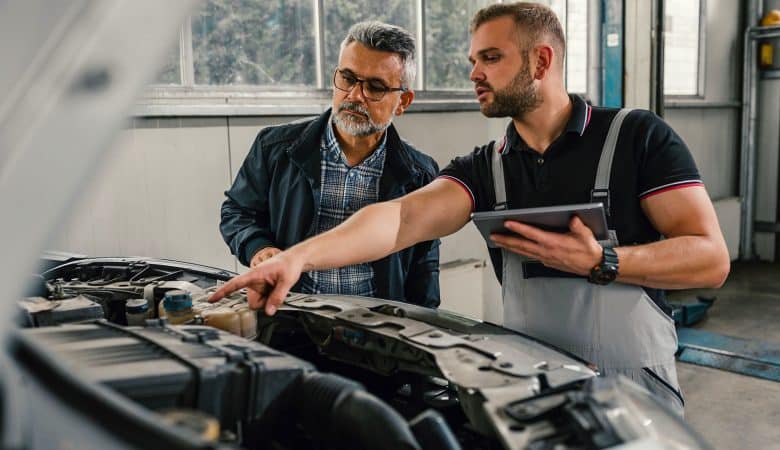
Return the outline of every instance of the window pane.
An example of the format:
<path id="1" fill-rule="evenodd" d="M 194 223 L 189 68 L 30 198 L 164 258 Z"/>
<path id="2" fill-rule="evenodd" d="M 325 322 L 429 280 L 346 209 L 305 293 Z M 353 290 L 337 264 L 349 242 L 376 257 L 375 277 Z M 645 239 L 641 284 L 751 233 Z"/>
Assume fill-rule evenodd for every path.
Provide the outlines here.
<path id="1" fill-rule="evenodd" d="M 470 43 L 470 36 L 468 30 L 471 19 L 476 12 L 483 7 L 493 3 L 493 0 L 432 0 L 425 3 L 426 28 L 425 33 L 426 49 L 427 53 L 425 64 L 427 89 L 472 89 L 472 83 L 469 78 L 471 66 L 468 60 L 468 51 Z"/>
<path id="2" fill-rule="evenodd" d="M 587 90 L 587 48 L 588 44 L 587 33 L 587 0 L 568 0 L 566 28 L 566 83 L 568 92 L 584 94 Z"/>
<path id="3" fill-rule="evenodd" d="M 179 44 L 177 42 L 173 49 L 166 55 L 164 62 L 159 74 L 156 79 L 155 83 L 167 85 L 176 84 L 181 84 Z"/>
<path id="4" fill-rule="evenodd" d="M 307 86 L 313 86 L 316 81 L 313 15 L 314 3 L 310 0 L 208 0 L 199 14 L 194 16 L 192 22 L 195 84 L 222 85 Z"/>
<path id="5" fill-rule="evenodd" d="M 325 72 L 328 81 L 326 87 L 330 87 L 330 78 L 338 63 L 340 45 L 345 36 L 348 29 L 355 23 L 366 20 L 376 20 L 402 27 L 416 36 L 416 19 L 415 8 L 416 2 L 412 0 L 388 0 L 381 2 L 374 0 L 323 0 L 324 14 L 324 36 Z"/>
<path id="6" fill-rule="evenodd" d="M 665 2 L 665 24 L 664 73 L 664 94 L 669 95 L 698 95 L 699 41 L 700 15 L 700 0 L 677 0 Z"/>
<path id="7" fill-rule="evenodd" d="M 566 18 L 566 0 L 537 0 L 533 3 L 538 3 L 543 4 L 549 7 L 554 11 L 562 25 L 563 25 L 565 30 Z"/>
<path id="8" fill-rule="evenodd" d="M 566 52 L 565 56 L 566 72 L 566 87 L 569 92 L 576 93 L 586 93 L 587 87 L 587 0 L 538 0 L 537 2 L 549 6 L 556 14 L 563 28 L 566 40 Z"/>
<path id="9" fill-rule="evenodd" d="M 426 28 L 425 32 L 427 57 L 425 63 L 427 82 L 426 89 L 470 89 L 473 85 L 469 79 L 470 65 L 467 59 L 470 37 L 467 29 L 474 13 L 481 8 L 495 2 L 494 0 L 431 0 L 426 2 Z M 569 91 L 582 93 L 586 92 L 587 68 L 587 0 L 539 0 L 536 2 L 549 6 L 556 14 L 564 27 L 567 40 L 567 87 Z"/>

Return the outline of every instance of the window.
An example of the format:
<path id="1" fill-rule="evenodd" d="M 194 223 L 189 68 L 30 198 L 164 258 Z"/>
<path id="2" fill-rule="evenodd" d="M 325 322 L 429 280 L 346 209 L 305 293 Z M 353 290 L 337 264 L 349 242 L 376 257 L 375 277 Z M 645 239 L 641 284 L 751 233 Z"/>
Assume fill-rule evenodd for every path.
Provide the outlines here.
<path id="1" fill-rule="evenodd" d="M 330 89 L 330 76 L 338 63 L 340 45 L 350 26 L 357 22 L 368 20 L 376 20 L 402 27 L 414 34 L 417 26 L 416 2 L 408 0 L 323 0 L 324 26 L 324 43 L 325 65 L 324 72 L 328 74 L 328 83 L 325 87 Z"/>
<path id="2" fill-rule="evenodd" d="M 583 0 L 566 0 L 565 22 L 567 46 L 566 59 L 566 73 L 567 91 L 584 94 L 587 89 L 587 65 L 588 61 L 587 57 L 588 47 L 588 16 L 587 1 Z"/>
<path id="3" fill-rule="evenodd" d="M 305 69 L 315 66 L 315 44 L 312 24 L 314 5 L 311 0 L 213 0 L 206 3 L 198 15 L 192 17 L 192 49 L 194 72 L 194 84 L 199 85 L 247 85 L 285 87 L 315 86 L 315 71 Z"/>
<path id="4" fill-rule="evenodd" d="M 496 0 L 300 0 L 208 0 L 183 28 L 179 45 L 172 50 L 147 98 L 173 99 L 190 95 L 193 101 L 224 98 L 237 103 L 248 98 L 295 93 L 321 99 L 328 95 L 332 73 L 337 64 L 340 44 L 348 28 L 359 20 L 378 20 L 404 27 L 418 38 L 418 92 L 433 91 L 462 97 L 473 87 L 469 79 L 470 65 L 467 58 L 469 43 L 468 27 L 474 12 Z M 567 83 L 571 92 L 584 92 L 586 80 L 586 56 L 587 0 L 544 0 L 559 16 L 567 32 Z"/>
<path id="5" fill-rule="evenodd" d="M 664 94 L 674 96 L 693 96 L 700 95 L 700 49 L 699 45 L 701 32 L 700 26 L 701 10 L 700 0 L 676 0 L 674 1 L 665 1 L 664 66 Z"/>
<path id="6" fill-rule="evenodd" d="M 156 83 L 163 85 L 176 85 L 182 83 L 180 65 L 180 52 L 178 43 L 173 50 L 167 55 L 160 73 L 157 78 Z"/>
<path id="7" fill-rule="evenodd" d="M 494 2 L 487 0 L 433 0 L 425 2 L 425 13 L 426 23 L 424 46 L 424 84 L 427 89 L 438 90 L 459 89 L 463 90 L 473 88 L 468 76 L 472 68 L 467 58 L 469 46 L 469 24 L 476 11 Z"/>

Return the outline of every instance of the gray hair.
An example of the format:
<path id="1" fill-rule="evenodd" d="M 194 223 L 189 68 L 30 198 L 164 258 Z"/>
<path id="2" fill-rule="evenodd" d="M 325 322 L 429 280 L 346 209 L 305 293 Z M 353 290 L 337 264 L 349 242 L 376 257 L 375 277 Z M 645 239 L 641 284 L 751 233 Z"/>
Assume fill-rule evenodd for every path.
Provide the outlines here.
<path id="1" fill-rule="evenodd" d="M 407 88 L 412 88 L 416 74 L 415 49 L 415 40 L 411 33 L 400 27 L 376 21 L 365 21 L 354 24 L 348 31 L 347 35 L 341 44 L 340 50 L 342 53 L 346 46 L 353 42 L 357 42 L 371 49 L 394 53 L 399 56 L 403 65 L 403 71 L 401 79 L 402 85 Z"/>

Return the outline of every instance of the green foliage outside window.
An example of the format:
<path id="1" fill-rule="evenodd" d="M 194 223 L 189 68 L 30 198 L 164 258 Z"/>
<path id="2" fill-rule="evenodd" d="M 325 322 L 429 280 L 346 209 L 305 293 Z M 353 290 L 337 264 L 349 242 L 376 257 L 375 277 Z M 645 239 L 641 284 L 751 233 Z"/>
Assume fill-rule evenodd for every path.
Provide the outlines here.
<path id="1" fill-rule="evenodd" d="M 321 68 L 317 67 L 316 29 L 315 0 L 208 0 L 192 18 L 192 60 L 183 63 L 192 65 L 195 86 L 256 86 L 271 90 L 324 88 L 331 89 L 331 76 L 337 64 L 340 44 L 350 26 L 359 21 L 377 20 L 403 27 L 418 36 L 418 0 L 321 0 L 323 60 Z M 423 55 L 424 90 L 469 90 L 472 86 L 469 76 L 471 68 L 467 58 L 469 46 L 469 23 L 475 12 L 495 0 L 425 0 L 423 4 L 424 25 L 422 41 L 416 42 Z M 170 54 L 157 79 L 158 84 L 176 85 L 182 82 L 178 46 Z M 570 52 L 570 75 L 577 75 L 580 89 L 584 87 L 585 58 L 583 46 L 582 56 Z M 565 13 L 567 3 L 563 0 L 542 0 L 560 15 Z M 579 0 L 576 28 L 585 30 L 584 0 Z M 317 86 L 319 69 L 323 86 Z"/>
<path id="2" fill-rule="evenodd" d="M 376 20 L 401 27 L 409 31 L 414 35 L 416 27 L 415 10 L 415 2 L 411 0 L 387 0 L 380 2 L 369 0 L 325 0 L 324 5 L 325 63 L 325 70 L 328 74 L 337 67 L 340 45 L 350 27 L 357 22 L 368 20 Z"/>
<path id="3" fill-rule="evenodd" d="M 427 54 L 425 63 L 427 80 L 427 88 L 432 89 L 469 89 L 473 86 L 469 79 L 469 75 L 471 68 L 467 58 L 470 36 L 468 30 L 468 26 L 475 12 L 481 8 L 493 2 L 485 0 L 438 0 L 426 2 L 426 20 L 425 41 Z"/>
<path id="4" fill-rule="evenodd" d="M 313 85 L 316 79 L 313 25 L 313 4 L 311 0 L 211 0 L 192 21 L 195 83 L 211 85 Z"/>

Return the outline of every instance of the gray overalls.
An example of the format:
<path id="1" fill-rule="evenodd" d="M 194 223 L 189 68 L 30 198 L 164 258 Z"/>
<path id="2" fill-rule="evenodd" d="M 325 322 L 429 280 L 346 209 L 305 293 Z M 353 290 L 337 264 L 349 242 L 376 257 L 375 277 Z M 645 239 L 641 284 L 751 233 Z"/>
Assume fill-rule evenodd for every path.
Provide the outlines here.
<path id="1" fill-rule="evenodd" d="M 677 380 L 674 355 L 677 349 L 677 336 L 673 320 L 659 308 L 640 286 L 616 283 L 604 286 L 589 283 L 583 278 L 569 278 L 525 277 L 523 267 L 526 258 L 506 250 L 502 250 L 503 268 L 502 288 L 505 326 L 551 343 L 597 365 L 602 375 L 620 374 L 625 375 L 657 395 L 659 399 L 681 415 L 683 411 L 683 401 Z M 623 109 L 613 119 L 601 155 L 591 201 L 604 201 L 609 216 L 608 192 L 611 167 L 618 135 L 624 118 L 631 110 Z M 501 152 L 491 149 L 492 166 L 497 210 L 506 208 L 506 192 Z M 618 246 L 616 230 L 610 230 L 610 240 L 600 243 Z"/>

